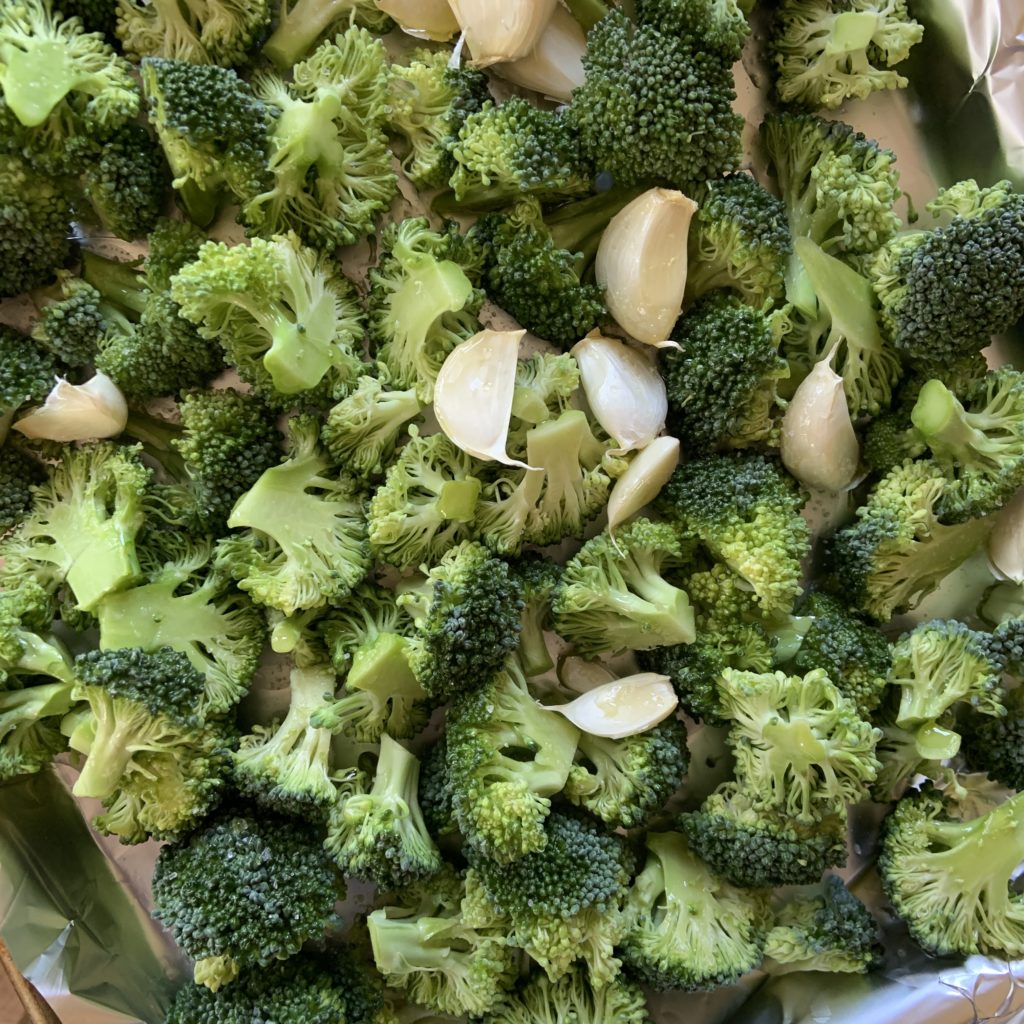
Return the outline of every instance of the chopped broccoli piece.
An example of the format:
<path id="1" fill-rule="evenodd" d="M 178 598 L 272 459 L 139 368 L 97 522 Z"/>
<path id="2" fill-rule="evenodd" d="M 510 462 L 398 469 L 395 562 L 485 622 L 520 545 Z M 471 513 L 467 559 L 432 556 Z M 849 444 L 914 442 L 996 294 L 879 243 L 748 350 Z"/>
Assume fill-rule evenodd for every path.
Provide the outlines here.
<path id="1" fill-rule="evenodd" d="M 986 772 L 991 779 L 1018 790 L 1024 790 L 1024 688 L 1018 687 L 1007 693 L 1004 702 L 1006 716 L 996 717 L 974 710 L 960 721 L 958 727 L 962 735 L 961 752 L 972 769 Z M 1010 620 L 1019 630 L 1021 620 Z"/>
<path id="2" fill-rule="evenodd" d="M 59 298 L 53 293 L 53 299 L 42 307 L 39 318 L 33 327 L 32 336 L 62 362 L 76 368 L 86 367 L 95 361 L 100 340 L 107 330 L 107 323 L 102 307 L 102 299 L 99 292 L 85 281 L 66 272 L 58 272 Z M 47 382 L 48 387 L 52 380 L 51 373 Z"/>
<path id="3" fill-rule="evenodd" d="M 282 73 L 291 68 L 314 47 L 315 43 L 335 26 L 340 26 L 351 21 L 376 33 L 386 33 L 393 24 L 389 16 L 377 8 L 373 0 L 294 0 L 291 6 L 281 3 L 275 28 L 263 48 L 263 53 Z"/>
<path id="4" fill-rule="evenodd" d="M 554 667 L 545 638 L 545 632 L 551 625 L 551 613 L 554 594 L 561 576 L 561 566 L 535 553 L 529 553 L 510 563 L 512 576 L 518 581 L 522 590 L 523 606 L 518 657 L 525 674 L 529 677 L 542 675 Z"/>
<path id="5" fill-rule="evenodd" d="M 37 681 L 34 685 L 28 685 L 18 689 L 0 689 L 0 781 L 6 781 L 18 776 L 38 772 L 50 763 L 56 755 L 67 749 L 67 742 L 60 730 L 61 717 L 72 707 L 73 684 L 66 681 L 43 683 Z"/>
<path id="6" fill-rule="evenodd" d="M 8 440 L 0 446 L 0 533 L 5 533 L 19 524 L 30 510 L 34 500 L 34 486 L 42 483 L 46 476 L 44 468 L 38 461 L 13 442 Z"/>
<path id="7" fill-rule="evenodd" d="M 739 59 L 749 32 L 743 0 L 639 0 L 636 11 L 638 24 L 672 35 L 689 39 L 696 47 L 720 54 L 725 61 L 733 62 Z"/>
<path id="8" fill-rule="evenodd" d="M 35 340 L 4 324 L 0 324 L 0 439 L 5 439 L 11 422 L 21 407 L 28 404 L 41 404 L 52 389 L 57 370 L 57 366 L 49 352 Z"/>

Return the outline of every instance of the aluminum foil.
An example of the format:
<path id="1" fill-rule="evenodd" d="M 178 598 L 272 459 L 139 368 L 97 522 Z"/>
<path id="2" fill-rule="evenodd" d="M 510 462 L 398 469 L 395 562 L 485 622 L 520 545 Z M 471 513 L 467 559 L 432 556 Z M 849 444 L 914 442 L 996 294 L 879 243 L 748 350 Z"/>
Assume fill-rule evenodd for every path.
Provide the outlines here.
<path id="1" fill-rule="evenodd" d="M 183 975 L 181 960 L 167 936 L 149 920 L 149 880 L 158 846 L 124 847 L 90 833 L 66 788 L 72 770 L 65 767 L 0 788 L 0 929 L 18 965 L 67 1024 L 162 1024 L 166 1004 Z M 914 15 L 926 26 L 925 38 L 903 68 L 912 83 L 905 92 L 877 94 L 836 114 L 896 152 L 909 204 L 903 214 L 922 208 L 940 186 L 973 176 L 986 185 L 1006 177 L 1024 189 L 1024 0 L 911 0 Z M 655 1024 L 1015 1024 L 1024 1023 L 1024 964 L 974 956 L 963 962 L 934 959 L 921 952 L 887 911 L 872 865 L 882 808 L 867 806 L 855 810 L 851 826 L 849 864 L 843 873 L 852 889 L 877 913 L 885 934 L 886 964 L 867 978 L 808 973 L 773 978 L 756 971 L 736 985 L 705 994 L 652 993 L 651 1008 Z M 696 806 L 729 770 L 721 730 L 698 728 L 691 733 L 692 771 L 672 810 Z M 737 68 L 738 107 L 748 118 L 744 149 L 754 174 L 760 171 L 755 129 L 766 106 L 770 80 L 753 55 Z M 286 674 L 272 662 L 261 675 L 261 684 L 243 708 L 243 719 L 251 721 L 279 714 L 286 703 Z M 949 598 L 963 593 L 954 582 L 936 594 L 918 614 L 954 614 Z M 412 190 L 403 190 L 398 217 L 424 212 Z M 0 319 L 17 324 L 27 311 L 14 302 L 0 305 Z M 358 278 L 370 255 L 365 248 L 345 264 Z M 368 893 L 354 889 L 346 911 L 364 909 Z M 233 224 L 223 235 L 240 242 L 240 230 Z M 764 31 L 755 21 L 755 37 Z"/>

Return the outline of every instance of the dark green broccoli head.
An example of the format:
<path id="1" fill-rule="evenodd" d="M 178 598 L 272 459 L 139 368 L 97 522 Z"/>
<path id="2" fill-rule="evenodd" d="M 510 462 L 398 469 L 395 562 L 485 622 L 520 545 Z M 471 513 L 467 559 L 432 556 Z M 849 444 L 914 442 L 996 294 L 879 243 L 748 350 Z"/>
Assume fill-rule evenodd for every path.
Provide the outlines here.
<path id="1" fill-rule="evenodd" d="M 457 827 L 454 813 L 452 788 L 448 779 L 447 754 L 447 737 L 443 735 L 431 747 L 422 761 L 418 789 L 418 800 L 425 823 L 431 835 L 438 836 L 449 834 L 455 831 Z"/>
<path id="2" fill-rule="evenodd" d="M 83 280 L 68 274 L 59 274 L 61 298 L 44 305 L 31 335 L 48 349 L 62 362 L 77 369 L 94 363 L 99 343 L 108 327 L 101 305 L 101 295 L 95 288 Z"/>
<path id="3" fill-rule="evenodd" d="M 816 591 L 800 604 L 799 614 L 811 620 L 793 662 L 794 667 L 804 672 L 814 669 L 823 669 L 843 696 L 854 703 L 861 715 L 865 716 L 876 708 L 881 701 L 892 659 L 891 645 L 879 630 L 863 621 L 850 611 L 840 598 Z"/>
<path id="4" fill-rule="evenodd" d="M 992 779 L 1016 790 L 1024 790 L 1024 689 L 1017 687 L 1007 694 L 1004 702 L 1006 713 L 1004 717 L 994 717 L 973 711 L 959 720 L 957 728 L 962 737 L 961 752 L 972 770 L 986 772 Z M 1022 620 L 1012 620 L 1019 637 Z M 1019 638 L 1014 646 L 1019 646 Z"/>
<path id="5" fill-rule="evenodd" d="M 241 807 L 225 807 L 185 839 L 162 848 L 153 879 L 154 915 L 171 930 L 185 953 L 196 960 L 195 979 L 213 990 L 233 980 L 241 968 L 266 966 L 297 953 L 306 941 L 322 936 L 342 889 L 325 851 L 318 830 L 308 824 L 263 813 L 257 816 Z"/>
<path id="6" fill-rule="evenodd" d="M 0 531 L 5 532 L 17 525 L 31 508 L 33 500 L 33 486 L 45 480 L 45 471 L 40 463 L 16 444 L 8 440 L 0 448 Z"/>
<path id="7" fill-rule="evenodd" d="M 148 251 L 143 263 L 146 286 L 154 292 L 169 290 L 172 277 L 185 265 L 195 260 L 203 243 L 207 240 L 204 231 L 188 221 L 168 218 L 160 218 L 148 236 Z"/>
<path id="8" fill-rule="evenodd" d="M 777 426 L 773 414 L 778 410 L 776 383 L 789 375 L 788 363 L 778 355 L 778 338 L 772 319 L 725 291 L 715 291 L 705 296 L 681 318 L 671 336 L 681 347 L 667 350 L 662 361 L 669 407 L 668 427 L 688 451 L 695 452 L 721 447 L 745 447 L 770 439 Z"/>
<path id="9" fill-rule="evenodd" d="M 551 625 L 552 604 L 556 588 L 561 578 L 562 569 L 558 564 L 536 553 L 530 552 L 523 555 L 509 563 L 512 577 L 518 581 L 522 592 L 523 608 L 518 656 L 527 677 L 540 675 L 552 668 L 553 664 L 544 635 Z"/>
<path id="10" fill-rule="evenodd" d="M 681 815 L 679 827 L 686 835 L 695 851 L 706 861 L 714 872 L 741 886 L 756 887 L 812 883 L 819 879 L 827 867 L 844 865 L 846 858 L 846 825 L 844 816 L 835 814 L 804 826 L 787 815 L 755 807 L 751 799 L 734 784 L 726 784 L 706 799 L 699 811 Z"/>
<path id="11" fill-rule="evenodd" d="M 599 172 L 610 172 L 616 184 L 624 186 L 655 179 L 684 189 L 737 168 L 741 159 L 740 136 L 743 120 L 731 110 L 735 95 L 731 61 L 674 33 L 632 23 L 621 11 L 613 10 L 588 32 L 584 83 L 575 90 L 569 116 L 577 129 L 581 150 Z M 652 10 L 673 14 L 667 4 L 658 4 Z M 685 8 L 697 10 L 696 3 Z"/>
<path id="12" fill-rule="evenodd" d="M 0 416 L 9 416 L 26 404 L 41 404 L 52 389 L 57 368 L 52 356 L 33 339 L 6 325 L 0 325 Z"/>
<path id="13" fill-rule="evenodd" d="M 641 26 L 654 28 L 670 36 L 686 38 L 697 48 L 717 53 L 725 60 L 731 62 L 738 60 L 750 30 L 744 12 L 742 0 L 642 0 L 637 4 L 636 19 Z"/>

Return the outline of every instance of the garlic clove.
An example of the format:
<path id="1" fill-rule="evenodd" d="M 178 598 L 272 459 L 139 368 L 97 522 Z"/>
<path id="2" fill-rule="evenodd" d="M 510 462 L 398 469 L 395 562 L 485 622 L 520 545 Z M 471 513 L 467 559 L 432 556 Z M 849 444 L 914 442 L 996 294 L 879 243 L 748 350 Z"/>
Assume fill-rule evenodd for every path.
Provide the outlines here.
<path id="1" fill-rule="evenodd" d="M 434 411 L 440 428 L 460 449 L 477 458 L 509 465 L 526 466 L 505 453 L 513 400 L 520 340 L 527 332 L 484 330 L 458 345 L 448 356 L 441 368 L 434 388 Z"/>
<path id="2" fill-rule="evenodd" d="M 605 337 L 598 331 L 593 331 L 570 350 L 579 365 L 582 385 L 592 413 L 622 452 L 645 448 L 664 428 L 667 411 L 667 398 L 665 385 L 656 367 L 646 355 L 622 341 Z"/>
<path id="3" fill-rule="evenodd" d="M 668 481 L 679 462 L 680 446 L 678 439 L 668 436 L 662 436 L 656 438 L 636 455 L 626 471 L 615 483 L 609 499 L 607 509 L 609 534 L 613 536 L 615 527 L 626 521 L 654 499 Z"/>
<path id="4" fill-rule="evenodd" d="M 472 57 L 471 63 L 477 67 L 484 68 L 500 62 L 514 61 L 528 56 L 535 48 L 557 5 L 559 0 L 503 0 L 499 5 L 490 0 L 450 0 L 450 5 L 464 36 Z"/>
<path id="5" fill-rule="evenodd" d="M 546 706 L 548 710 L 557 711 L 583 731 L 591 735 L 614 739 L 619 739 L 646 732 L 671 715 L 678 705 L 678 699 L 669 677 L 652 673 L 641 673 L 596 686 L 566 705 Z"/>
<path id="6" fill-rule="evenodd" d="M 15 422 L 13 428 L 29 438 L 68 442 L 114 437 L 124 430 L 128 417 L 128 409 L 124 396 L 112 380 L 104 374 L 97 373 L 83 385 L 71 385 L 66 379 L 59 377 L 43 405 Z"/>
<path id="7" fill-rule="evenodd" d="M 668 338 L 681 313 L 688 267 L 687 244 L 689 227 L 698 205 L 679 191 L 653 188 L 642 194 L 622 209 L 609 223 L 602 236 L 596 256 L 595 273 L 598 284 L 605 290 L 606 305 L 617 323 L 635 339 L 646 344 L 659 345 Z"/>
<path id="8" fill-rule="evenodd" d="M 994 527 L 988 539 L 987 548 L 988 560 L 993 573 L 999 579 L 1019 584 L 1024 582 L 1024 488 L 1016 493 L 998 514 Z"/>
<path id="9" fill-rule="evenodd" d="M 448 41 L 459 32 L 459 24 L 447 0 L 375 0 L 375 7 L 387 14 L 399 25 L 403 32 L 416 38 L 441 42 Z"/>
<path id="10" fill-rule="evenodd" d="M 845 394 L 843 378 L 834 371 L 826 359 L 816 364 L 798 387 L 789 404 L 783 419 L 780 452 L 783 464 L 795 478 L 810 488 L 835 493 L 847 487 L 856 479 L 860 454 L 859 445 L 851 420 Z"/>
<path id="11" fill-rule="evenodd" d="M 506 80 L 560 102 L 570 103 L 572 91 L 584 83 L 584 72 L 582 59 L 586 51 L 586 37 L 580 25 L 564 7 L 557 6 L 532 53 L 516 61 L 496 65 L 494 70 Z"/>
<path id="12" fill-rule="evenodd" d="M 558 667 L 558 678 L 564 688 L 583 694 L 596 687 L 616 680 L 615 674 L 602 663 L 573 655 L 565 658 Z"/>

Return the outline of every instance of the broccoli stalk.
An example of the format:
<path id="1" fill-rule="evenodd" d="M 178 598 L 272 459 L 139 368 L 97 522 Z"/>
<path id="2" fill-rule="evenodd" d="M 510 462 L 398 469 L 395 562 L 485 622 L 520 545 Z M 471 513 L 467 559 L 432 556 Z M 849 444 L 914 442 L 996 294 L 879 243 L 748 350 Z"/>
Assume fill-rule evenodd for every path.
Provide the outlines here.
<path id="1" fill-rule="evenodd" d="M 40 770 L 67 747 L 58 727 L 61 718 L 73 705 L 73 683 L 68 680 L 27 686 L 19 689 L 0 690 L 0 781 Z"/>
<path id="2" fill-rule="evenodd" d="M 316 41 L 336 24 L 351 17 L 358 23 L 375 32 L 386 32 L 391 23 L 388 16 L 379 10 L 371 0 L 296 0 L 290 6 L 282 4 L 279 12 L 277 25 L 261 51 L 282 72 L 289 70 L 311 49 Z"/>

